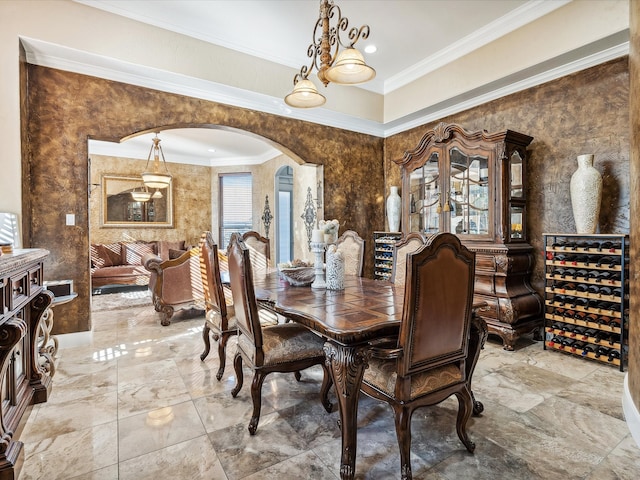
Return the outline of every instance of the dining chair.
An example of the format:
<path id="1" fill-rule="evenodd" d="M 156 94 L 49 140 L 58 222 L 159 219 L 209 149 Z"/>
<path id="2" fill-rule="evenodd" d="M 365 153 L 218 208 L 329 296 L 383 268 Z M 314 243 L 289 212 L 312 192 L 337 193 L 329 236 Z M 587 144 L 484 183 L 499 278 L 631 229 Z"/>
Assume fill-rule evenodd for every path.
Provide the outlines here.
<path id="1" fill-rule="evenodd" d="M 262 236 L 256 231 L 250 231 L 243 233 L 242 238 L 250 252 L 253 275 L 261 278 L 271 271 L 270 248 L 270 240 Z M 288 319 L 267 310 L 260 308 L 259 312 L 263 322 L 271 323 L 288 322 Z"/>
<path id="2" fill-rule="evenodd" d="M 326 364 L 323 348 L 324 340 L 303 326 L 292 322 L 261 328 L 252 277 L 252 268 L 250 251 L 239 234 L 234 233 L 231 237 L 228 252 L 230 283 L 235 309 L 238 332 L 237 352 L 234 358 L 234 367 L 237 382 L 231 393 L 234 399 L 243 387 L 243 360 L 254 372 L 251 388 L 251 394 L 253 405 L 253 412 L 248 428 L 251 435 L 255 434 L 258 426 L 261 408 L 261 389 L 266 376 L 273 372 L 294 372 L 297 380 L 301 378 L 300 371 L 315 365 L 320 365 L 325 373 L 320 391 L 321 402 L 327 412 L 331 412 L 332 405 L 328 398 L 328 393 L 332 383 L 330 373 Z"/>
<path id="3" fill-rule="evenodd" d="M 459 400 L 456 424 L 457 435 L 469 452 L 473 452 L 476 446 L 467 435 L 466 426 L 474 407 L 470 385 L 472 371 L 468 371 L 467 363 L 475 361 L 469 351 L 475 267 L 475 253 L 468 250 L 454 234 L 440 233 L 428 239 L 423 247 L 407 255 L 407 280 L 405 288 L 402 319 L 397 343 L 384 346 L 380 345 L 372 347 L 369 368 L 365 370 L 361 390 L 366 395 L 390 404 L 395 414 L 396 434 L 400 452 L 401 478 L 407 480 L 412 478 L 410 460 L 411 438 L 411 418 L 415 409 L 438 404 L 453 395 Z"/>
<path id="4" fill-rule="evenodd" d="M 251 251 L 251 262 L 254 275 L 264 275 L 269 272 L 271 266 L 270 257 L 270 241 L 268 238 L 261 236 L 257 231 L 248 231 L 243 234 L 242 237 L 245 244 Z"/>
<path id="5" fill-rule="evenodd" d="M 364 263 L 364 252 L 365 242 L 354 230 L 347 230 L 339 237 L 335 244 L 337 251 L 342 253 L 345 259 L 345 275 L 351 275 L 362 276 Z"/>
<path id="6" fill-rule="evenodd" d="M 232 296 L 228 287 L 223 284 L 221 276 L 221 270 L 228 271 L 228 267 L 226 255 L 219 251 L 211 232 L 207 231 L 202 234 L 200 242 L 200 268 L 206 312 L 202 336 L 205 348 L 199 358 L 204 362 L 210 351 L 210 336 L 218 343 L 219 368 L 215 376 L 220 381 L 224 373 L 226 362 L 226 346 L 230 337 L 237 334 L 237 326 Z M 259 311 L 261 326 L 277 325 L 277 320 Z"/>
<path id="7" fill-rule="evenodd" d="M 419 232 L 411 232 L 402 239 L 395 243 L 393 250 L 393 254 L 392 271 L 390 279 L 391 282 L 397 285 L 404 285 L 405 283 L 407 254 L 415 252 L 426 243 L 427 237 L 423 234 Z"/>

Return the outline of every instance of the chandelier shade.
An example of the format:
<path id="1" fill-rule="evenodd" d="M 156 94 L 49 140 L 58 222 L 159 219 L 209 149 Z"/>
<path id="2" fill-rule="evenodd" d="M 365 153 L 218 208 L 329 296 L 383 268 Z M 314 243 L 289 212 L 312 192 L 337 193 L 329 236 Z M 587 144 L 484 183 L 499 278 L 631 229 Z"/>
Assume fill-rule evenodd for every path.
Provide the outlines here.
<path id="1" fill-rule="evenodd" d="M 366 64 L 362 55 L 356 48 L 348 48 L 340 52 L 332 67 L 328 68 L 325 73 L 325 77 L 330 81 L 334 83 L 346 85 L 352 85 L 361 84 L 371 80 L 375 77 L 376 73 L 374 69 Z"/>
<path id="2" fill-rule="evenodd" d="M 359 28 L 354 27 L 349 30 L 347 35 L 350 42 L 345 43 L 341 37 L 341 32 L 346 32 L 348 28 L 348 18 L 342 16 L 340 8 L 331 0 L 320 0 L 320 13 L 314 28 L 313 35 L 314 42 L 308 46 L 307 54 L 311 59 L 310 64 L 302 66 L 300 72 L 295 75 L 293 80 L 294 90 L 285 97 L 285 102 L 292 107 L 303 108 L 309 108 L 321 106 L 326 102 L 325 97 L 318 92 L 315 86 L 308 77 L 316 69 L 318 79 L 326 86 L 331 82 L 344 85 L 355 85 L 364 83 L 373 79 L 376 74 L 375 70 L 366 63 L 363 56 L 354 46 L 360 39 L 368 39 L 370 30 L 368 25 L 364 25 Z M 330 23 L 335 19 L 334 26 Z"/>
<path id="3" fill-rule="evenodd" d="M 134 201 L 141 202 L 146 202 L 150 200 L 152 196 L 152 193 L 147 190 L 144 186 L 142 190 L 138 190 L 134 189 L 134 190 L 130 192 L 132 197 Z"/>
<path id="4" fill-rule="evenodd" d="M 166 162 L 162 148 L 160 145 L 160 140 L 156 132 L 156 136 L 152 140 L 152 146 L 147 160 L 147 164 L 144 171 L 141 175 L 144 184 L 147 188 L 158 189 L 168 188 L 171 183 L 172 177 L 167 169 Z M 152 170 L 148 170 L 149 163 L 153 155 L 153 161 Z M 160 162 L 160 157 L 162 157 L 162 169 Z"/>
<path id="5" fill-rule="evenodd" d="M 311 108 L 321 106 L 326 102 L 326 98 L 319 93 L 313 82 L 307 79 L 301 79 L 295 84 L 292 92 L 285 97 L 285 102 L 292 107 L 301 108 Z"/>

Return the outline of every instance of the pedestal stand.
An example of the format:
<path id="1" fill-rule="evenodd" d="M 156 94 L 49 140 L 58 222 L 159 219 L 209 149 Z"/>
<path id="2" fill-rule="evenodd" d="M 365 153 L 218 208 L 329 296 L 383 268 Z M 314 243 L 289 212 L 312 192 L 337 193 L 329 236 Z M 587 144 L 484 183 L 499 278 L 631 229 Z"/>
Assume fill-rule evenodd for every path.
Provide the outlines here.
<path id="1" fill-rule="evenodd" d="M 325 289 L 326 285 L 324 277 L 323 263 L 324 257 L 324 251 L 326 246 L 324 243 L 316 242 L 311 242 L 310 244 L 311 248 L 314 253 L 315 257 L 314 267 L 315 275 L 315 281 L 311 284 L 311 288 L 316 289 Z"/>

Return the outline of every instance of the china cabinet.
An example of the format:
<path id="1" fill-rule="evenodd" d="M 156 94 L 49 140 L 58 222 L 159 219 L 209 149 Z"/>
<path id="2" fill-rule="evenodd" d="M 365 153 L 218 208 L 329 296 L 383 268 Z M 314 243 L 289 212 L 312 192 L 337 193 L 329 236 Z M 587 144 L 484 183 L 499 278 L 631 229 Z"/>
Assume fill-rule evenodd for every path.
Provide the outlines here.
<path id="1" fill-rule="evenodd" d="M 508 129 L 494 134 L 486 131 L 468 132 L 459 125 L 440 123 L 434 129 L 427 131 L 414 149 L 406 152 L 402 158 L 396 161 L 402 168 L 402 216 L 401 229 L 403 233 L 418 232 L 429 234 L 445 231 L 455 233 L 467 247 L 476 252 L 475 301 L 486 301 L 487 307 L 478 313 L 487 322 L 489 333 L 501 336 L 505 349 L 512 350 L 518 336 L 542 328 L 543 299 L 530 285 L 530 277 L 533 267 L 533 249 L 527 241 L 526 182 L 527 147 L 534 138 Z"/>

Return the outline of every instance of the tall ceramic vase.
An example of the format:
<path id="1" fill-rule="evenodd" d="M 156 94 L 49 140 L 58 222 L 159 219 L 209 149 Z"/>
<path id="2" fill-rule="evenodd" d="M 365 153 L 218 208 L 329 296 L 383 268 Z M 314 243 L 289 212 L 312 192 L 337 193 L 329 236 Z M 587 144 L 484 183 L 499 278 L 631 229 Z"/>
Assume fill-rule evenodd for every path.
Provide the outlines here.
<path id="1" fill-rule="evenodd" d="M 601 175 L 597 169 L 593 167 L 594 158 L 594 154 L 586 154 L 577 156 L 578 168 L 571 177 L 570 186 L 571 201 L 577 234 L 592 234 L 596 233 L 600 208 L 602 189 L 602 179 Z"/>
<path id="2" fill-rule="evenodd" d="M 401 203 L 401 198 L 398 192 L 398 186 L 391 186 L 389 195 L 386 202 L 387 215 L 388 227 L 390 232 L 399 232 L 400 217 Z"/>

